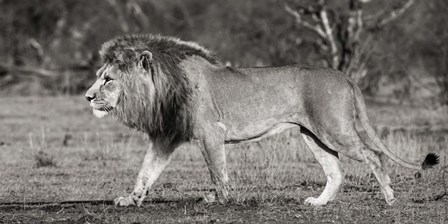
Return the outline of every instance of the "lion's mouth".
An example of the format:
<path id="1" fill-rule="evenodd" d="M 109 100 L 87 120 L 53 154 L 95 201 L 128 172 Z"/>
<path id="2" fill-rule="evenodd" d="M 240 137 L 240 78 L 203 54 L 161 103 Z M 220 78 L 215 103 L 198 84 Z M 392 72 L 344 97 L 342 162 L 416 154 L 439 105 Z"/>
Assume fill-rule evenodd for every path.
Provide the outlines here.
<path id="1" fill-rule="evenodd" d="M 106 106 L 102 107 L 93 107 L 94 110 L 102 111 L 107 112 L 108 112 L 108 113 L 114 109 L 114 108 L 109 106 Z"/>
<path id="2" fill-rule="evenodd" d="M 91 102 L 90 105 L 92 107 L 94 115 L 100 118 L 101 118 L 109 114 L 114 108 L 110 106 L 95 102 Z"/>

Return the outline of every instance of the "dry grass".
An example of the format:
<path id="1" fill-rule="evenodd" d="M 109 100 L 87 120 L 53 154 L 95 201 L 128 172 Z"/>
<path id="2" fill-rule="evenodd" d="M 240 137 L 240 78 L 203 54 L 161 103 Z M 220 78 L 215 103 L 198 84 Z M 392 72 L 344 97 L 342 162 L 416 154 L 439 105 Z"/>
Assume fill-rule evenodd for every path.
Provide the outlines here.
<path id="1" fill-rule="evenodd" d="M 109 119 L 100 120 L 93 117 L 85 100 L 81 97 L 27 98 L 0 98 L 0 105 L 8 105 L 0 110 L 0 171 L 1 178 L 0 203 L 13 202 L 84 200 L 112 200 L 131 191 L 147 145 L 145 137 Z M 257 214 L 259 208 L 266 213 L 277 215 L 282 220 L 307 218 L 312 221 L 315 215 L 329 215 L 343 222 L 350 219 L 350 212 L 381 209 L 385 204 L 375 179 L 366 165 L 343 157 L 343 167 L 346 172 L 346 180 L 336 202 L 323 210 L 317 210 L 300 205 L 306 197 L 318 195 L 323 189 L 325 182 L 324 174 L 297 132 L 293 130 L 257 142 L 226 147 L 232 189 L 230 193 L 234 206 L 242 206 Z M 440 153 L 444 165 L 448 141 L 447 134 L 448 121 L 446 109 L 431 109 L 374 105 L 369 107 L 372 123 L 381 131 L 383 139 L 390 149 L 408 161 L 420 162 L 428 151 Z M 193 145 L 185 145 L 176 151 L 171 163 L 156 183 L 149 197 L 149 201 L 165 200 L 180 201 L 174 211 L 182 210 L 183 202 L 199 198 L 213 189 L 205 163 L 199 150 Z M 444 191 L 441 168 L 421 173 L 405 169 L 390 163 L 390 175 L 400 204 L 388 210 L 389 221 L 397 221 L 397 217 L 406 218 L 395 214 L 402 212 L 422 217 L 424 209 L 431 207 L 437 208 L 447 200 L 432 201 L 434 197 Z M 191 216 L 191 214 L 202 214 L 208 209 L 215 215 L 230 222 L 239 220 L 237 215 L 229 216 L 220 211 L 227 207 L 196 205 L 192 210 L 185 204 L 187 217 L 168 219 L 171 210 L 158 207 L 165 215 L 160 217 L 162 221 L 202 222 L 212 216 Z M 111 207 L 105 205 L 103 209 L 97 208 L 87 208 L 95 211 L 91 217 L 86 211 L 81 212 L 88 218 L 113 221 L 117 217 L 105 211 Z M 131 221 L 137 217 L 145 217 L 143 211 L 130 210 L 127 221 Z M 428 126 L 446 127 L 433 132 Z M 430 220 L 448 220 L 446 213 L 439 218 Z M 420 132 L 419 126 L 425 128 L 426 132 Z M 412 131 L 402 131 L 411 126 Z M 427 206 L 419 207 L 422 201 Z M 360 203 L 360 208 L 351 206 Z M 434 210 L 438 216 L 441 210 Z M 3 210 L 0 206 L 0 219 Z M 118 213 L 124 210 L 113 210 Z M 341 208 L 346 212 L 340 213 Z"/>

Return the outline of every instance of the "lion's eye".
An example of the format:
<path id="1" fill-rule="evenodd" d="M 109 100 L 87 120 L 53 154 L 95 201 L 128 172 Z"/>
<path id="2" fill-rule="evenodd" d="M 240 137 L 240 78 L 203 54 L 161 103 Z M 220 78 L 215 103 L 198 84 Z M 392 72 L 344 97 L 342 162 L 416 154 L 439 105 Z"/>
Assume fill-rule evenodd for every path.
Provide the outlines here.
<path id="1" fill-rule="evenodd" d="M 106 76 L 105 78 L 104 76 L 104 84 L 105 84 L 113 80 L 112 78 Z"/>

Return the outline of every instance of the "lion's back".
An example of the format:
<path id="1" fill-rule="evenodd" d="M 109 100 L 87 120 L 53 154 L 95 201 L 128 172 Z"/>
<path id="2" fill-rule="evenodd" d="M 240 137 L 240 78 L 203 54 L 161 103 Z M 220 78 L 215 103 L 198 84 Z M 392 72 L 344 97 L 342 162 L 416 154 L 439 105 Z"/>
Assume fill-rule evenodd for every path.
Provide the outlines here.
<path id="1" fill-rule="evenodd" d="M 218 97 L 228 98 L 228 100 L 245 99 L 259 101 L 263 99 L 255 99 L 259 97 L 269 100 L 272 97 L 279 97 L 283 96 L 283 99 L 294 98 L 300 97 L 304 90 L 321 91 L 319 90 L 330 89 L 335 90 L 348 87 L 348 77 L 341 72 L 337 70 L 326 68 L 292 65 L 291 66 L 269 67 L 237 68 L 226 67 L 214 70 L 207 77 L 210 88 Z"/>
<path id="2" fill-rule="evenodd" d="M 215 102 L 221 110 L 224 117 L 233 122 L 238 123 L 253 122 L 260 119 L 272 117 L 281 114 L 288 114 L 303 111 L 306 104 L 317 102 L 318 105 L 334 100 L 339 95 L 346 94 L 349 89 L 346 78 L 339 72 L 331 69 L 296 66 L 284 66 L 282 67 L 250 68 L 222 68 L 215 70 L 207 77 L 210 91 L 213 96 Z"/>

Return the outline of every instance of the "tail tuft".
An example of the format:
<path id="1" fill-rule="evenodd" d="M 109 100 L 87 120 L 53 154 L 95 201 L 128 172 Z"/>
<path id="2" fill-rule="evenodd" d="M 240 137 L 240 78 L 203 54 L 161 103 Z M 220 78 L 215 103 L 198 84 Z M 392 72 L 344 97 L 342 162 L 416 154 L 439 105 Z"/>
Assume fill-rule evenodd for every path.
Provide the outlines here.
<path id="1" fill-rule="evenodd" d="M 423 170 L 431 168 L 439 163 L 439 156 L 437 154 L 433 153 L 429 153 L 426 157 L 422 163 L 422 166 L 421 166 Z"/>

